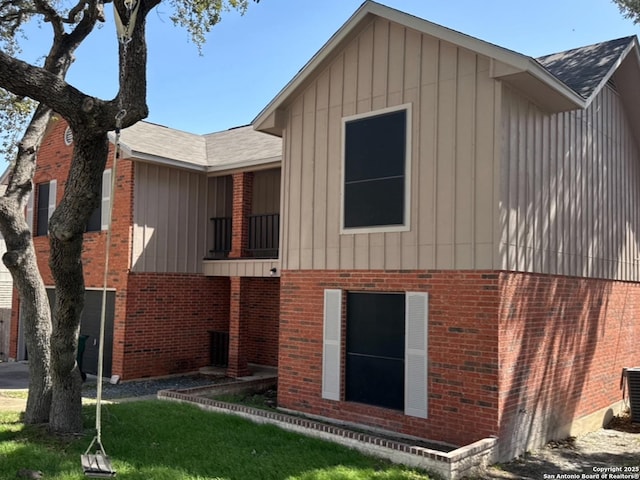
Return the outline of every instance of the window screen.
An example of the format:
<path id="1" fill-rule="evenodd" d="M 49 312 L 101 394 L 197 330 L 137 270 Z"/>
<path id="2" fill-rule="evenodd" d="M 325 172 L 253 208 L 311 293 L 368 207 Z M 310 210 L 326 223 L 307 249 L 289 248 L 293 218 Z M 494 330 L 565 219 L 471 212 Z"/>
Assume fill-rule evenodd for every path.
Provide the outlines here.
<path id="1" fill-rule="evenodd" d="M 347 293 L 347 347 L 345 379 L 345 400 L 400 410 L 404 410 L 405 348 L 405 294 L 381 293 Z"/>
<path id="2" fill-rule="evenodd" d="M 407 134 L 406 130 L 407 120 L 407 110 L 401 110 L 388 113 L 352 120 L 345 122 L 344 206 L 344 228 L 373 227 L 380 226 L 403 225 L 405 214 L 405 165 Z"/>

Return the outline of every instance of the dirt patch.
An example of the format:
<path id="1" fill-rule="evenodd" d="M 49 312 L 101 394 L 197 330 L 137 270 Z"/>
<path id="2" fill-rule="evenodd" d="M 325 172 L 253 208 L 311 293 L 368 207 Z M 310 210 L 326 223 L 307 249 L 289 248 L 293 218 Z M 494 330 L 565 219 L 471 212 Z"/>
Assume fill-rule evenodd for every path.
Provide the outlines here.
<path id="1" fill-rule="evenodd" d="M 26 404 L 26 394 L 16 394 L 12 391 L 0 391 L 0 408 L 4 411 L 17 412 L 21 412 L 25 410 Z"/>
<path id="2" fill-rule="evenodd" d="M 571 437 L 562 441 L 549 442 L 546 447 L 512 462 L 494 466 L 488 469 L 485 475 L 475 478 L 494 479 L 512 479 L 533 480 L 570 478 L 594 478 L 598 480 L 608 478 L 640 479 L 640 423 L 631 423 L 630 416 L 627 414 L 619 417 L 615 417 L 607 427 L 577 438 Z M 620 467 L 613 473 L 629 475 L 617 477 L 608 474 L 606 470 L 598 469 Z M 578 477 L 572 477 L 571 474 L 578 474 Z"/>

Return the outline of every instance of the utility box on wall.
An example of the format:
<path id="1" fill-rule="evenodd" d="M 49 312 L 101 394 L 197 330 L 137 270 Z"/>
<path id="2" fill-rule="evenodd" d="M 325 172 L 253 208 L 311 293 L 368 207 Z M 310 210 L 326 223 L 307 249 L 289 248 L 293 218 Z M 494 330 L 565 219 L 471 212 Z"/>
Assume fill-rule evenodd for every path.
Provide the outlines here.
<path id="1" fill-rule="evenodd" d="M 627 383 L 629 400 L 631 412 L 631 421 L 635 423 L 640 423 L 640 366 L 635 368 L 625 368 L 625 374 Z"/>

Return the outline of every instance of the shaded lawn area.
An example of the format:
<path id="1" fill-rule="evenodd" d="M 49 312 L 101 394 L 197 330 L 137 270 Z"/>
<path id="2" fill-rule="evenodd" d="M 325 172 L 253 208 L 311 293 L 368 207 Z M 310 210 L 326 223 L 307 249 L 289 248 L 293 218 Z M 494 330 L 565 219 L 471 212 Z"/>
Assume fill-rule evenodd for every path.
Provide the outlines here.
<path id="1" fill-rule="evenodd" d="M 103 405 L 103 443 L 117 473 L 117 479 L 136 480 L 251 480 L 256 479 L 273 480 L 426 480 L 432 478 L 423 473 L 391 464 L 383 460 L 368 457 L 339 445 L 285 431 L 271 425 L 258 425 L 235 416 L 203 411 L 192 405 L 156 401 Z M 42 471 L 46 480 L 77 480 L 85 478 L 80 465 L 80 457 L 91 441 L 95 419 L 93 407 L 87 406 L 85 412 L 87 436 L 80 438 L 51 439 L 36 427 L 25 428 L 19 421 L 19 415 L 0 411 L 0 478 L 16 478 L 18 472 L 23 469 Z"/>

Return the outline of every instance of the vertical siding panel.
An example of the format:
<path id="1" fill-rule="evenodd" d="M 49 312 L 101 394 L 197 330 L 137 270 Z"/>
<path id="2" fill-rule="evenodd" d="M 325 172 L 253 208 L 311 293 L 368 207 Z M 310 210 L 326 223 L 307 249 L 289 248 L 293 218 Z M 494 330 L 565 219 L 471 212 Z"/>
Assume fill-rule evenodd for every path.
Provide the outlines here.
<path id="1" fill-rule="evenodd" d="M 358 49 L 357 41 L 345 49 L 343 71 L 343 99 L 342 103 L 343 107 L 342 113 L 342 117 L 356 114 L 357 87 Z M 355 266 L 355 243 L 353 233 L 346 235 L 340 235 L 340 268 L 345 269 L 353 269 Z M 342 172 L 342 159 L 343 153 L 341 149 L 340 155 L 341 161 L 339 172 Z M 343 139 L 340 137 L 341 147 Z M 342 185 L 342 178 L 340 182 Z"/>
<path id="2" fill-rule="evenodd" d="M 374 27 L 372 66 L 372 110 L 382 109 L 387 106 L 387 74 L 389 55 L 389 22 L 379 18 L 377 18 Z"/>
<path id="3" fill-rule="evenodd" d="M 301 182 L 300 201 L 301 205 L 300 218 L 300 268 L 305 269 L 313 268 L 314 208 L 314 184 L 315 162 L 315 135 L 316 127 L 315 120 L 316 98 L 315 84 L 309 87 L 303 96 L 303 125 L 301 175 Z"/>
<path id="4" fill-rule="evenodd" d="M 291 133 L 290 138 L 291 145 L 290 149 L 291 161 L 288 181 L 289 191 L 289 198 L 295 200 L 288 202 L 289 211 L 288 216 L 288 251 L 289 263 L 288 268 L 294 270 L 300 268 L 301 230 L 301 208 L 300 201 L 302 194 L 301 188 L 302 164 L 304 160 L 303 156 L 303 140 L 304 136 L 302 99 L 298 99 L 292 107 L 292 116 L 290 126 Z"/>
<path id="5" fill-rule="evenodd" d="M 401 269 L 419 269 L 417 246 L 418 242 L 418 222 L 419 214 L 417 209 L 420 171 L 421 156 L 420 151 L 420 135 L 421 123 L 419 114 L 421 74 L 420 62 L 422 45 L 422 36 L 413 30 L 405 30 L 405 55 L 404 94 L 403 103 L 408 103 L 412 105 L 410 112 L 411 118 L 408 119 L 411 126 L 409 147 L 412 153 L 409 159 L 409 176 L 406 187 L 410 189 L 410 205 L 408 205 L 410 230 L 401 234 L 402 248 Z"/>
<path id="6" fill-rule="evenodd" d="M 456 105 L 455 171 L 454 224 L 454 268 L 461 269 L 470 268 L 473 264 L 473 252 L 474 212 L 475 206 L 473 201 L 474 195 L 475 130 L 476 84 L 476 55 L 461 48 L 458 55 Z"/>
<path id="7" fill-rule="evenodd" d="M 357 76 L 357 109 L 358 113 L 368 112 L 371 111 L 372 88 L 373 77 L 372 75 L 374 48 L 374 25 L 373 23 L 361 33 L 358 39 L 358 63 L 357 67 L 358 71 Z"/>
<path id="8" fill-rule="evenodd" d="M 536 194 L 535 184 L 536 176 L 536 137 L 535 133 L 536 109 L 528 107 L 526 117 L 525 140 L 523 144 L 525 159 L 521 166 L 525 169 L 521 177 L 523 181 L 524 190 L 522 199 L 524 202 L 521 206 L 525 221 L 523 252 L 523 269 L 530 272 L 534 267 L 535 249 L 535 242 L 536 212 L 535 208 Z"/>
<path id="9" fill-rule="evenodd" d="M 159 271 L 166 272 L 168 268 L 169 236 L 170 232 L 168 231 L 166 213 L 168 211 L 170 201 L 175 200 L 169 196 L 174 194 L 169 187 L 169 173 L 166 168 L 156 167 L 158 174 L 158 195 L 157 199 L 158 213 L 156 228 L 156 246 L 157 244 L 156 257 L 154 260 L 155 266 L 155 271 Z"/>
<path id="10" fill-rule="evenodd" d="M 436 252 L 435 203 L 437 175 L 436 171 L 437 155 L 438 80 L 438 41 L 431 37 L 424 35 L 422 39 L 421 74 L 421 89 L 419 115 L 420 119 L 420 143 L 418 160 L 421 165 L 419 172 L 413 174 L 418 176 L 419 183 L 421 187 L 415 190 L 413 196 L 418 199 L 414 208 L 419 212 L 417 223 L 413 228 L 417 230 L 419 249 L 418 255 L 421 268 L 435 268 L 436 262 L 435 258 Z M 414 159 L 418 153 L 414 152 Z"/>
<path id="11" fill-rule="evenodd" d="M 313 261 L 312 269 L 321 269 L 326 268 L 326 261 L 327 243 L 326 239 L 327 231 L 327 211 L 328 207 L 327 186 L 329 182 L 328 171 L 328 146 L 330 73 L 327 69 L 317 81 L 317 90 L 315 120 L 316 127 L 315 132 L 316 137 L 314 171 L 314 213 Z"/>
<path id="12" fill-rule="evenodd" d="M 436 229 L 437 237 L 436 268 L 448 269 L 454 267 L 454 253 L 453 249 L 454 239 L 455 186 L 453 181 L 455 177 L 455 149 L 456 127 L 455 119 L 456 103 L 457 48 L 441 41 L 439 64 L 438 132 L 437 143 L 438 147 L 437 156 Z"/>
<path id="13" fill-rule="evenodd" d="M 132 247 L 130 264 L 133 271 L 139 271 L 141 258 L 141 255 L 144 249 L 144 229 L 140 224 L 144 209 L 142 205 L 145 199 L 142 194 L 143 188 L 145 181 L 145 175 L 146 165 L 135 161 L 134 174 L 136 180 L 134 184 L 133 201 L 133 216 Z"/>
<path id="14" fill-rule="evenodd" d="M 497 117 L 495 109 L 494 82 L 489 76 L 489 59 L 478 57 L 478 73 L 476 77 L 476 87 L 477 93 L 476 100 L 477 106 L 474 119 L 476 131 L 474 140 L 475 144 L 475 158 L 474 170 L 475 174 L 474 191 L 474 261 L 472 267 L 479 269 L 490 269 L 494 267 L 493 262 L 494 258 L 493 251 L 494 236 L 493 223 L 486 219 L 493 219 L 497 214 L 497 205 L 494 201 L 494 158 L 496 154 L 496 147 L 494 143 L 494 136 L 495 122 Z"/>
<path id="15" fill-rule="evenodd" d="M 173 172 L 166 172 L 171 174 L 168 179 L 172 183 L 168 187 L 171 198 L 167 206 L 166 235 L 167 240 L 166 245 L 167 246 L 165 271 L 170 271 L 174 272 L 183 271 L 188 271 L 188 266 L 185 262 L 180 260 L 185 256 L 180 251 L 181 236 L 189 234 L 186 232 L 181 232 L 181 228 L 176 228 L 175 220 L 184 215 L 195 215 L 197 212 L 188 212 L 184 210 L 184 206 L 182 200 L 182 191 L 181 187 L 182 179 L 188 176 L 189 174 L 179 171 Z"/>
<path id="16" fill-rule="evenodd" d="M 507 117 L 509 121 L 507 160 L 505 193 L 507 196 L 507 207 L 508 211 L 507 226 L 507 269 L 516 271 L 518 263 L 518 227 L 519 223 L 518 210 L 519 162 L 519 148 L 520 136 L 519 129 L 521 112 L 520 111 L 518 99 L 511 93 L 507 103 L 510 113 Z"/>
<path id="17" fill-rule="evenodd" d="M 374 31 L 374 24 L 372 24 L 358 37 L 357 93 L 357 113 L 367 113 L 371 111 L 372 81 Z M 369 235 L 365 234 L 357 234 L 354 239 L 354 265 L 356 269 L 370 269 L 370 252 Z"/>
<path id="18" fill-rule="evenodd" d="M 328 134 L 328 160 L 327 171 L 332 173 L 331 180 L 327 186 L 327 247 L 325 268 L 332 269 L 341 268 L 341 237 L 339 233 L 341 217 L 340 213 L 342 198 L 341 190 L 342 179 L 341 175 L 342 167 L 342 149 L 341 128 L 344 68 L 344 58 L 342 55 L 330 68 L 329 115 L 328 121 L 330 126 Z"/>
<path id="19" fill-rule="evenodd" d="M 387 102 L 388 106 L 398 105 L 403 103 L 404 72 L 405 51 L 405 29 L 397 24 L 391 23 L 389 30 L 389 50 L 387 76 L 388 74 L 388 95 Z"/>
<path id="20" fill-rule="evenodd" d="M 542 150 L 541 155 L 541 184 L 540 186 L 542 193 L 541 197 L 542 201 L 541 224 L 540 222 L 541 232 L 541 251 L 540 272 L 551 272 L 551 256 L 552 251 L 550 243 L 552 219 L 553 211 L 552 213 L 551 190 L 552 186 L 550 150 L 551 146 L 550 141 L 550 120 L 548 115 L 543 115 L 541 129 L 541 146 Z"/>

